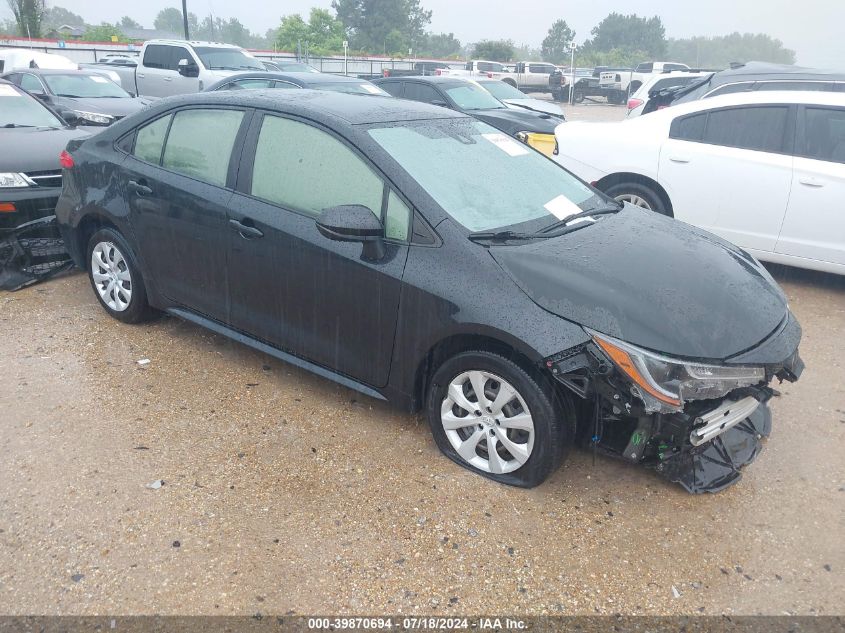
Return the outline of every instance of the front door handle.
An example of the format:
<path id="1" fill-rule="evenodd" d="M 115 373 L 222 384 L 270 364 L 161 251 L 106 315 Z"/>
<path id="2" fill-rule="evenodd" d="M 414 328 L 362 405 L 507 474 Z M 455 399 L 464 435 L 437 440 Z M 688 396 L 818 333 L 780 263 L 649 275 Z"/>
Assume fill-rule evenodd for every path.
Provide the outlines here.
<path id="1" fill-rule="evenodd" d="M 169 77 L 165 77 L 164 80 L 168 82 L 173 80 L 173 78 L 168 76 Z"/>
<path id="2" fill-rule="evenodd" d="M 146 195 L 150 195 L 154 192 L 150 187 L 146 185 L 141 182 L 130 180 L 127 184 L 129 189 L 133 191 L 140 196 Z"/>
<path id="3" fill-rule="evenodd" d="M 254 239 L 264 237 L 264 233 L 254 226 L 248 225 L 234 219 L 229 220 L 230 227 L 237 231 L 244 239 Z"/>
<path id="4" fill-rule="evenodd" d="M 669 160 L 674 163 L 687 164 L 691 162 L 689 158 L 681 156 L 669 156 Z"/>
<path id="5" fill-rule="evenodd" d="M 825 183 L 821 180 L 813 177 L 800 177 L 798 181 L 802 184 L 810 187 L 819 188 L 823 187 Z"/>

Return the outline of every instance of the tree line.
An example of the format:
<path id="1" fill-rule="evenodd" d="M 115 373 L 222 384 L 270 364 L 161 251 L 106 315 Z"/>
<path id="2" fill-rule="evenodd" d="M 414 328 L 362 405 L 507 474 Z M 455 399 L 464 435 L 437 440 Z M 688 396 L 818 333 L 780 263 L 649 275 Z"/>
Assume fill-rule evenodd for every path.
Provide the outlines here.
<path id="1" fill-rule="evenodd" d="M 525 61 L 544 61 L 567 66 L 570 61 L 570 43 L 576 41 L 576 34 L 563 18 L 551 24 L 539 48 L 517 45 L 511 40 L 487 40 L 465 45 L 451 33 L 435 33 L 427 30 L 433 12 L 422 7 L 420 0 L 332 0 L 332 10 L 313 8 L 307 17 L 297 14 L 282 16 L 278 27 L 268 29 L 263 35 L 251 32 L 237 18 L 208 15 L 200 19 L 196 14 L 188 12 L 190 35 L 194 39 L 220 41 L 245 47 L 324 55 L 343 53 L 343 41 L 347 41 L 351 53 L 461 59 L 472 57 L 502 62 Z M 736 33 L 714 37 L 667 38 L 664 25 L 658 16 L 647 17 L 612 12 L 596 25 L 575 50 L 575 65 L 583 67 L 608 66 L 631 67 L 646 60 L 672 60 L 703 68 L 724 68 L 730 63 L 753 60 L 795 64 L 796 54 L 779 40 L 765 34 Z M 89 41 L 131 41 L 125 32 L 143 26 L 127 15 L 117 23 L 87 24 L 83 17 L 61 7 L 46 7 L 45 0 L 7 0 L 15 19 L 0 22 L 0 31 L 38 38 L 65 25 L 83 29 L 82 39 Z M 182 11 L 171 6 L 160 11 L 153 22 L 154 29 L 177 34 L 183 33 Z"/>

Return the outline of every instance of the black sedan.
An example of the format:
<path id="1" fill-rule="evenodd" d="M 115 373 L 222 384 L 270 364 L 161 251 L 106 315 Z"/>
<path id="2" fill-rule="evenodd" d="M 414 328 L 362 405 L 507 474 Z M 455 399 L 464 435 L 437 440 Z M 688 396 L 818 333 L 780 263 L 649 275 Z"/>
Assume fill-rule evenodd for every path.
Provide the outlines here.
<path id="1" fill-rule="evenodd" d="M 547 155 L 551 156 L 555 145 L 554 128 L 561 123 L 562 115 L 558 117 L 543 113 L 512 110 L 472 80 L 455 77 L 432 76 L 422 77 L 417 76 L 377 79 L 372 82 L 396 97 L 422 102 L 449 108 L 472 116 L 524 142 Z"/>
<path id="2" fill-rule="evenodd" d="M 146 99 L 133 97 L 119 86 L 96 71 L 73 70 L 23 69 L 4 74 L 3 78 L 15 84 L 60 112 L 71 112 L 80 125 L 93 126 L 106 126 L 124 117 L 137 112 L 150 102 Z"/>
<path id="3" fill-rule="evenodd" d="M 61 190 L 62 177 L 59 156 L 69 141 L 87 136 L 85 131 L 71 128 L 51 110 L 22 90 L 0 78 L 0 177 L 0 235 L 7 233 L 27 222 L 52 215 Z"/>
<path id="4" fill-rule="evenodd" d="M 314 72 L 287 72 L 283 73 L 258 71 L 234 74 L 207 87 L 206 92 L 225 90 L 256 89 L 292 89 L 303 88 L 355 94 L 382 96 L 390 96 L 389 94 L 369 81 L 353 77 Z"/>
<path id="5" fill-rule="evenodd" d="M 170 98 L 86 141 L 72 143 L 57 218 L 73 259 L 89 273 L 94 295 L 108 314 L 124 322 L 139 322 L 161 309 L 378 399 L 426 413 L 437 445 L 455 462 L 501 483 L 537 486 L 557 467 L 576 438 L 591 446 L 652 467 L 692 491 L 717 490 L 736 481 L 769 432 L 772 378 L 796 380 L 803 367 L 797 351 L 801 332 L 782 291 L 754 258 L 715 236 L 664 216 L 616 203 L 549 160 L 482 121 L 443 108 L 394 99 L 371 99 L 322 91 L 245 90 Z"/>

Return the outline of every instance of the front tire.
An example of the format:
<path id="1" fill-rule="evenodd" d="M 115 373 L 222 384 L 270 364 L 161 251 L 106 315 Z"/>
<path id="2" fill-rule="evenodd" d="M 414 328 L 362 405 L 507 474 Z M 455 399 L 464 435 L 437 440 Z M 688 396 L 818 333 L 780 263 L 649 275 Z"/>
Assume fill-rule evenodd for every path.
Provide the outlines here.
<path id="1" fill-rule="evenodd" d="M 144 281 L 127 242 L 119 232 L 110 228 L 105 228 L 96 232 L 89 241 L 86 253 L 89 266 L 89 279 L 98 301 L 108 314 L 118 320 L 128 323 L 137 323 L 151 318 L 154 313 L 148 303 Z"/>
<path id="2" fill-rule="evenodd" d="M 671 216 L 671 212 L 658 193 L 653 189 L 647 185 L 635 182 L 622 182 L 611 186 L 604 190 L 607 195 L 612 197 L 619 202 L 626 202 L 635 206 L 656 212 L 663 215 Z"/>
<path id="3" fill-rule="evenodd" d="M 569 409 L 557 402 L 551 385 L 542 384 L 513 362 L 497 354 L 477 351 L 458 354 L 444 362 L 434 375 L 427 397 L 427 415 L 435 441 L 444 454 L 463 467 L 501 483 L 523 487 L 534 487 L 543 482 L 560 464 L 573 440 L 575 427 L 574 417 Z"/>

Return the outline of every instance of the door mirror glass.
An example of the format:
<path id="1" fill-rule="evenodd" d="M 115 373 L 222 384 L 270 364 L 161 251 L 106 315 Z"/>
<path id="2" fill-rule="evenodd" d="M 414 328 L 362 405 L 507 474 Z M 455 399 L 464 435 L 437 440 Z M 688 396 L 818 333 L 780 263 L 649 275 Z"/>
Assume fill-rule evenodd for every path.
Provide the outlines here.
<path id="1" fill-rule="evenodd" d="M 61 110 L 60 113 L 61 116 L 68 125 L 72 126 L 76 125 L 79 121 L 79 117 L 75 111 L 71 110 Z"/>
<path id="2" fill-rule="evenodd" d="M 199 69 L 196 63 L 184 58 L 179 60 L 177 67 L 179 74 L 186 77 L 198 77 L 199 73 Z"/>

